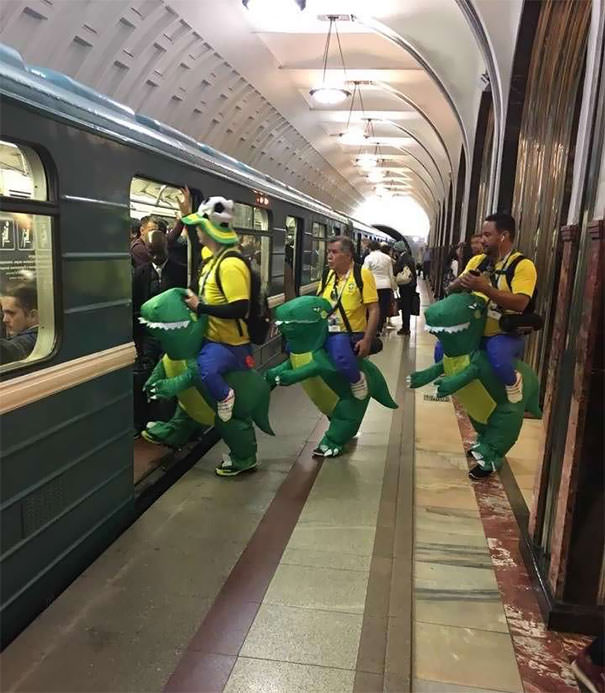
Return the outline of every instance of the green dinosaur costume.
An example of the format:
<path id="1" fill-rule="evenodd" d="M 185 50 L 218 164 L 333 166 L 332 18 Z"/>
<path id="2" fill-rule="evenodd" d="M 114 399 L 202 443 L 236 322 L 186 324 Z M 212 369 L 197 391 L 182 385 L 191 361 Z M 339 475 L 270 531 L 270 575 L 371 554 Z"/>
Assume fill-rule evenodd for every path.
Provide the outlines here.
<path id="1" fill-rule="evenodd" d="M 477 441 L 470 451 L 483 470 L 495 471 L 502 465 L 504 457 L 517 440 L 520 432 L 525 410 L 541 419 L 539 403 L 539 383 L 535 373 L 524 361 L 516 360 L 514 368 L 523 375 L 523 399 L 517 403 L 509 402 L 504 385 L 496 376 L 488 360 L 486 352 L 480 348 L 486 317 L 486 302 L 475 295 L 466 293 L 455 293 L 434 304 L 425 311 L 426 330 L 439 337 L 444 351 L 443 360 L 424 370 L 413 373 L 409 378 L 410 387 L 417 388 L 436 380 L 438 397 L 455 394 L 464 407 L 477 433 Z"/>
<path id="2" fill-rule="evenodd" d="M 362 401 L 353 397 L 350 384 L 336 369 L 323 347 L 328 333 L 328 315 L 332 307 L 326 299 L 314 296 L 301 296 L 278 307 L 275 312 L 275 323 L 288 342 L 289 359 L 279 366 L 268 371 L 266 377 L 271 385 L 289 385 L 300 382 L 311 400 L 330 420 L 330 425 L 319 446 L 324 457 L 333 457 L 341 454 L 346 443 L 356 435 L 371 397 L 392 410 L 398 407 L 391 397 L 384 378 L 379 370 L 371 361 L 364 359 L 360 361 L 360 368 L 365 374 L 368 382 L 369 396 Z"/>
<path id="3" fill-rule="evenodd" d="M 207 316 L 198 317 L 190 311 L 184 302 L 186 290 L 174 288 L 152 298 L 141 306 L 141 321 L 152 336 L 159 341 L 165 353 L 145 385 L 146 391 L 151 398 L 178 397 L 178 405 L 174 415 L 169 422 L 149 422 L 142 436 L 149 441 L 177 448 L 185 444 L 203 426 L 214 426 L 229 448 L 233 474 L 256 467 L 256 441 L 252 420 L 264 431 L 273 435 L 268 418 L 270 389 L 263 376 L 253 369 L 230 372 L 224 377 L 236 395 L 232 420 L 223 423 L 216 415 L 216 403 L 210 396 L 200 380 L 196 359 L 201 348 L 207 324 Z M 217 473 L 223 475 L 222 467 L 217 467 Z"/>

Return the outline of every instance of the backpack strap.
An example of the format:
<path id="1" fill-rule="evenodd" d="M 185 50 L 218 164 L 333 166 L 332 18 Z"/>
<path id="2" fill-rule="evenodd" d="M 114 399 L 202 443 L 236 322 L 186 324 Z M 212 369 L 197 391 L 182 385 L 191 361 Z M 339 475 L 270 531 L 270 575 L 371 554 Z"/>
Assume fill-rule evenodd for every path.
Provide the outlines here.
<path id="1" fill-rule="evenodd" d="M 489 267 L 491 263 L 489 258 L 486 254 L 478 266 L 475 269 L 480 272 L 485 272 Z"/>
<path id="2" fill-rule="evenodd" d="M 323 293 L 327 285 L 329 277 L 331 271 L 329 267 L 327 266 L 323 269 L 319 296 L 323 295 Z"/>
<path id="3" fill-rule="evenodd" d="M 524 255 L 520 254 L 512 260 L 507 266 L 504 273 L 507 283 L 511 292 L 512 292 L 512 283 L 514 276 L 515 271 L 517 266 L 522 260 L 526 259 Z"/>
<path id="4" fill-rule="evenodd" d="M 355 262 L 353 266 L 353 276 L 358 289 L 360 293 L 362 298 L 363 303 L 363 286 L 362 269 L 361 265 Z"/>

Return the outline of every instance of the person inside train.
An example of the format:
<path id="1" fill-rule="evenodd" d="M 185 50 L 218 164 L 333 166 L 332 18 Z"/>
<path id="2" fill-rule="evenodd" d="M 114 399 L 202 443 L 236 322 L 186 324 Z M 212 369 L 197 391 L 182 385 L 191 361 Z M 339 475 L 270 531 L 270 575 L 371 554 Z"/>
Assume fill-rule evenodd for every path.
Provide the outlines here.
<path id="1" fill-rule="evenodd" d="M 450 284 L 448 292 L 469 291 L 484 297 L 488 302 L 488 310 L 484 336 L 484 345 L 489 360 L 496 374 L 505 386 L 509 401 L 515 403 L 522 400 L 522 376 L 514 367 L 514 359 L 520 358 L 524 340 L 520 335 L 504 333 L 500 326 L 500 318 L 505 314 L 522 314 L 528 307 L 536 289 L 537 275 L 534 263 L 514 248 L 516 225 L 513 216 L 503 213 L 496 213 L 486 217 L 482 230 L 483 253 L 472 257 L 461 275 Z M 441 361 L 442 354 L 438 343 L 435 355 Z"/>
<path id="2" fill-rule="evenodd" d="M 371 271 L 374 277 L 378 295 L 379 305 L 379 317 L 378 332 L 380 333 L 384 330 L 389 313 L 393 297 L 393 293 L 397 288 L 394 277 L 393 269 L 394 269 L 389 246 L 385 243 L 383 248 L 377 240 L 370 243 L 370 252 L 364 260 L 363 267 Z"/>
<path id="3" fill-rule="evenodd" d="M 136 227 L 133 219 L 131 223 L 131 238 L 130 247 L 131 261 L 135 268 L 150 262 L 151 258 L 148 250 L 147 243 L 148 236 L 151 232 L 159 230 L 157 221 L 154 216 L 149 215 L 141 218 L 139 225 L 139 234 L 133 238 L 133 234 Z"/>
<path id="4" fill-rule="evenodd" d="M 360 371 L 357 358 L 367 357 L 370 353 L 372 342 L 378 327 L 380 314 L 376 284 L 371 270 L 354 262 L 354 245 L 350 238 L 342 235 L 329 240 L 327 254 L 328 266 L 317 293 L 333 303 L 334 309 L 329 318 L 329 332 L 325 348 L 335 366 L 351 384 L 352 393 L 358 399 L 365 399 L 368 394 L 368 386 L 364 374 Z M 386 261 L 390 264 L 390 259 L 384 255 Z"/>
<path id="5" fill-rule="evenodd" d="M 133 311 L 133 331 L 136 353 L 134 372 L 134 406 L 135 430 L 137 434 L 144 429 L 149 419 L 150 406 L 143 391 L 143 386 L 157 363 L 161 355 L 161 348 L 158 342 L 142 328 L 138 320 L 143 303 L 166 290 L 177 287 L 187 288 L 187 270 L 185 266 L 169 258 L 168 254 L 166 234 L 157 229 L 147 235 L 146 248 L 151 261 L 137 267 L 134 272 L 132 283 Z"/>
<path id="6" fill-rule="evenodd" d="M 39 320 L 37 302 L 37 291 L 34 283 L 18 283 L 6 288 L 0 300 L 2 311 L 2 321 L 7 336 L 0 339 L 0 363 L 4 364 L 25 359 L 30 355 L 34 348 L 37 340 Z"/>
<path id="7" fill-rule="evenodd" d="M 200 243 L 212 253 L 212 257 L 202 265 L 199 283 L 199 295 L 190 290 L 185 301 L 190 309 L 200 315 L 206 313 L 209 317 L 206 337 L 198 358 L 198 364 L 201 380 L 217 403 L 217 414 L 222 421 L 227 422 L 232 418 L 235 395 L 224 379 L 224 374 L 234 370 L 244 370 L 253 366 L 252 349 L 245 319 L 248 313 L 251 294 L 251 277 L 249 268 L 242 256 L 235 253 L 226 256 L 229 251 L 239 244 L 239 239 L 231 224 L 233 215 L 234 202 L 221 197 L 211 197 L 200 205 L 198 211 L 183 218 L 183 224 L 196 226 Z"/>
<path id="8" fill-rule="evenodd" d="M 478 255 L 483 254 L 483 243 L 481 234 L 475 234 L 471 237 L 470 241 L 471 257 Z M 464 266 L 468 263 L 468 259 Z"/>

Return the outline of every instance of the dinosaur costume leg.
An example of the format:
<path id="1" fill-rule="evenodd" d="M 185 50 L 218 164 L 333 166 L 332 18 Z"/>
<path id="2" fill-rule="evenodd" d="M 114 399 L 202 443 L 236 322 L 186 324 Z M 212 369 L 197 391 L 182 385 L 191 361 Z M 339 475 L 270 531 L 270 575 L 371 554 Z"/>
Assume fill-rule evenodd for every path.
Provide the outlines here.
<path id="1" fill-rule="evenodd" d="M 227 445 L 230 451 L 230 466 L 233 470 L 233 474 L 221 474 L 221 466 L 217 467 L 217 474 L 227 476 L 233 476 L 243 471 L 255 468 L 257 464 L 257 444 L 253 425 L 251 419 L 237 419 L 233 418 L 227 422 L 223 422 L 216 416 L 215 425 L 216 429 Z"/>
<path id="2" fill-rule="evenodd" d="M 363 419 L 369 400 L 358 400 L 351 398 L 347 399 L 341 399 L 337 404 L 330 417 L 330 425 L 323 437 L 319 447 L 328 451 L 325 456 L 335 457 L 341 455 L 345 445 L 356 435 Z"/>
<path id="3" fill-rule="evenodd" d="M 174 448 L 179 448 L 189 442 L 193 436 L 201 430 L 201 425 L 195 421 L 178 405 L 172 418 L 168 421 L 149 422 L 146 428 L 141 434 L 143 438 L 152 443 L 163 445 Z"/>
<path id="4" fill-rule="evenodd" d="M 523 405 L 512 405 L 508 407 L 504 405 L 495 410 L 491 416 L 486 426 L 473 421 L 474 426 L 478 432 L 476 445 L 472 449 L 472 454 L 482 468 L 492 471 L 496 471 L 502 466 L 506 453 L 510 450 L 517 440 L 523 423 L 523 415 L 516 410 Z"/>

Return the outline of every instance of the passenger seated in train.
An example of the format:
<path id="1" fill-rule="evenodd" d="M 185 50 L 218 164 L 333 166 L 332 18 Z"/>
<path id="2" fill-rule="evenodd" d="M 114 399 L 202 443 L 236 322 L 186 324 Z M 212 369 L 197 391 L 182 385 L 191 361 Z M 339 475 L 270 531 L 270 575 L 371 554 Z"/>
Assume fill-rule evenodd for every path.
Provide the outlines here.
<path id="1" fill-rule="evenodd" d="M 239 238 L 231 226 L 234 202 L 221 197 L 212 197 L 200 205 L 198 211 L 183 218 L 184 224 L 196 226 L 200 242 L 213 254 L 202 266 L 199 284 L 199 296 L 190 291 L 185 303 L 199 315 L 206 313 L 209 317 L 206 339 L 198 356 L 198 364 L 201 380 L 217 403 L 217 414 L 223 422 L 231 420 L 235 399 L 235 393 L 228 385 L 222 375 L 232 370 L 244 370 L 253 366 L 251 343 L 245 319 L 248 313 L 250 301 L 251 278 L 248 266 L 239 254 L 230 250 L 239 243 Z"/>
<path id="2" fill-rule="evenodd" d="M 145 245 L 150 261 L 137 267 L 134 272 L 132 289 L 133 303 L 133 330 L 136 352 L 136 359 L 134 369 L 135 386 L 134 403 L 135 428 L 137 433 L 144 429 L 149 419 L 149 407 L 143 392 L 143 386 L 159 359 L 162 352 L 159 343 L 145 331 L 139 323 L 140 307 L 149 299 L 171 288 L 187 288 L 187 272 L 186 267 L 170 259 L 168 255 L 166 235 L 158 230 L 149 233 Z"/>
<path id="3" fill-rule="evenodd" d="M 509 402 L 518 403 L 523 399 L 522 376 L 514 367 L 514 360 L 521 357 L 523 346 L 523 337 L 515 331 L 505 333 L 501 319 L 505 316 L 512 316 L 532 311 L 537 278 L 535 264 L 514 248 L 516 225 L 513 217 L 503 213 L 497 213 L 486 217 L 482 230 L 483 253 L 472 256 L 462 274 L 449 285 L 447 292 L 470 291 L 488 300 L 488 311 L 482 347 L 486 350 L 489 361 L 497 376 L 504 383 Z M 435 361 L 441 361 L 443 354 L 439 341 L 435 348 Z"/>
<path id="4" fill-rule="evenodd" d="M 34 348 L 37 340 L 39 319 L 37 304 L 37 291 L 34 283 L 21 283 L 8 286 L 4 291 L 0 300 L 2 311 L 2 320 L 6 336 L 0 339 L 0 363 L 4 364 L 25 359 L 30 355 Z"/>
<path id="5" fill-rule="evenodd" d="M 370 353 L 372 342 L 377 330 L 380 315 L 377 290 L 373 274 L 369 269 L 359 266 L 354 260 L 354 244 L 347 236 L 339 236 L 330 240 L 328 244 L 327 258 L 328 264 L 318 291 L 319 295 L 329 300 L 335 308 L 329 318 L 329 332 L 325 348 L 335 366 L 351 384 L 353 396 L 361 400 L 368 396 L 368 388 L 365 376 L 359 369 L 357 358 L 367 357 Z"/>

